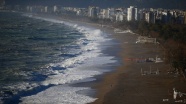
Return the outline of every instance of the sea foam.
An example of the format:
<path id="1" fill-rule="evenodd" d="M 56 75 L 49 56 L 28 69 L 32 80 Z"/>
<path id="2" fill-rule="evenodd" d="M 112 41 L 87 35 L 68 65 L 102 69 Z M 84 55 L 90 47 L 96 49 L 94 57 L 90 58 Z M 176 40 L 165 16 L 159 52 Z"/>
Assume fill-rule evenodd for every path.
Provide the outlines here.
<path id="1" fill-rule="evenodd" d="M 42 85 L 46 86 L 51 85 L 56 85 L 38 93 L 35 95 L 28 96 L 21 98 L 21 100 L 23 104 L 38 103 L 44 103 L 49 104 L 53 103 L 58 104 L 83 104 L 92 102 L 96 100 L 96 98 L 94 98 L 84 95 L 79 94 L 76 92 L 83 90 L 89 90 L 92 88 L 82 87 L 71 87 L 67 85 L 83 81 L 90 81 L 95 80 L 97 79 L 93 78 L 95 75 L 99 75 L 105 72 L 107 70 L 105 69 L 100 70 L 99 66 L 100 66 L 111 63 L 115 63 L 116 61 L 112 59 L 115 57 L 105 55 L 101 52 L 101 48 L 99 47 L 101 43 L 101 42 L 105 42 L 110 39 L 108 39 L 104 37 L 105 33 L 100 30 L 101 29 L 88 28 L 84 26 L 80 26 L 80 25 L 68 22 L 52 19 L 40 17 L 28 15 L 24 15 L 33 18 L 51 22 L 54 23 L 60 23 L 75 29 L 84 35 L 85 36 L 79 39 L 75 42 L 79 47 L 80 45 L 80 51 L 74 52 L 72 53 L 75 54 L 79 54 L 75 57 L 71 57 L 64 60 L 62 62 L 52 63 L 49 64 L 41 70 L 41 73 L 48 76 L 46 80 L 41 82 L 36 85 L 32 83 L 32 84 L 28 85 L 28 83 L 24 85 L 32 87 L 31 85 L 35 85 L 33 87 L 39 86 Z M 63 68 L 66 70 L 55 70 L 52 68 L 57 67 Z M 92 79 L 90 80 L 87 79 Z"/>
<path id="2" fill-rule="evenodd" d="M 96 100 L 96 98 L 91 98 L 91 97 L 79 94 L 77 94 L 77 91 L 85 90 L 89 90 L 91 88 L 81 87 L 74 87 L 64 86 L 60 85 L 62 86 L 58 86 L 52 87 L 50 88 L 45 91 L 41 92 L 36 95 L 21 98 L 22 101 L 24 101 L 20 103 L 23 104 L 83 104 L 92 102 Z"/>

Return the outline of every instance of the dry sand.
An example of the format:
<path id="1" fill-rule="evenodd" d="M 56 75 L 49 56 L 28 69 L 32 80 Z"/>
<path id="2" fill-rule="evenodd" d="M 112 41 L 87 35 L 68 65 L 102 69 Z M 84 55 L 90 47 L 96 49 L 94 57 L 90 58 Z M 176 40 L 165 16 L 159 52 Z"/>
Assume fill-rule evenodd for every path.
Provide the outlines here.
<path id="1" fill-rule="evenodd" d="M 120 42 L 121 51 L 119 54 L 122 59 L 122 65 L 117 67 L 117 71 L 106 74 L 101 82 L 95 85 L 95 87 L 93 87 L 97 89 L 97 96 L 98 100 L 97 100 L 92 104 L 159 104 L 164 103 L 171 104 L 178 100 L 182 100 L 186 99 L 186 97 L 179 98 L 176 100 L 173 99 L 173 88 L 181 92 L 185 92 L 186 94 L 186 83 L 184 79 L 183 79 L 181 75 L 177 77 L 176 78 L 174 74 L 168 74 L 169 69 L 170 69 L 168 64 L 163 63 L 159 63 L 149 62 L 138 63 L 135 61 L 129 61 L 125 59 L 130 58 L 148 58 L 150 57 L 155 58 L 156 56 L 157 55 L 162 58 L 164 57 L 163 52 L 164 54 L 163 50 L 160 45 L 150 44 L 137 44 L 135 43 L 137 36 L 137 35 L 132 34 L 128 33 L 124 34 L 116 34 L 112 33 L 114 38 L 118 39 Z M 141 68 L 145 71 L 149 71 L 151 66 L 151 71 L 155 71 L 158 69 L 160 73 L 158 74 L 160 75 L 151 74 L 142 76 L 141 73 Z M 162 99 L 166 100 L 168 101 L 162 101 L 164 100 Z"/>

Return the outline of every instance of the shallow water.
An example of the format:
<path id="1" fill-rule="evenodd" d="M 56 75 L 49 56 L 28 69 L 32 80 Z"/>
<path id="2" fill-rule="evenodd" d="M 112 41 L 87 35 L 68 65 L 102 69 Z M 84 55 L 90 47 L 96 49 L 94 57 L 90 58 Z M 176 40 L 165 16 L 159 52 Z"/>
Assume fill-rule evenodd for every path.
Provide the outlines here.
<path id="1" fill-rule="evenodd" d="M 87 87 L 73 87 L 68 85 L 70 84 L 77 83 L 83 81 L 91 81 L 96 80 L 93 76 L 101 74 L 109 70 L 103 69 L 105 68 L 99 69 L 104 65 L 117 62 L 114 57 L 103 54 L 100 45 L 102 43 L 110 42 L 111 40 L 107 38 L 107 34 L 103 33 L 100 29 L 88 28 L 84 26 L 79 26 L 78 24 L 70 23 L 53 19 L 37 17 L 30 14 L 9 13 L 3 12 L 5 13 L 0 13 L 1 30 L 0 47 L 0 79 L 1 101 L 4 101 L 6 103 L 20 103 L 18 102 L 27 103 L 59 103 L 61 102 L 71 104 L 79 104 L 91 102 L 96 99 L 77 92 L 84 90 L 87 92 L 87 90 L 91 91 L 91 88 Z"/>

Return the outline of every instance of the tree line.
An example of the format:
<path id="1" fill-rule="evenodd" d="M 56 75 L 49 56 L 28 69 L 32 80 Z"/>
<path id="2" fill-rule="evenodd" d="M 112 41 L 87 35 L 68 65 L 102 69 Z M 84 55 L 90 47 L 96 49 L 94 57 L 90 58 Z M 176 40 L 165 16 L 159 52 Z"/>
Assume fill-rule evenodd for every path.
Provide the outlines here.
<path id="1" fill-rule="evenodd" d="M 124 22 L 114 23 L 114 27 L 124 29 L 129 29 L 140 35 L 145 36 L 157 38 L 158 42 L 164 47 L 165 52 L 165 56 L 166 62 L 168 62 L 174 70 L 174 71 L 182 73 L 184 75 L 186 72 L 186 25 L 184 24 L 171 24 L 155 23 L 157 24 L 148 23 L 145 21 L 122 21 Z"/>

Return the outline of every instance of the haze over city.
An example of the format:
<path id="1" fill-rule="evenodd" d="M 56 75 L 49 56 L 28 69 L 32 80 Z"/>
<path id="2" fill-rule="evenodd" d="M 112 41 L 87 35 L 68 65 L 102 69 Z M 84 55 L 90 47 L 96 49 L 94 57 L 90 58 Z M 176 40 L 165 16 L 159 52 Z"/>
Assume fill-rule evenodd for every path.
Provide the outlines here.
<path id="1" fill-rule="evenodd" d="M 102 7 L 100 8 L 111 7 L 127 7 L 131 5 L 134 5 L 140 8 L 157 8 L 174 9 L 186 9 L 185 5 L 183 4 L 186 4 L 186 0 L 5 0 L 7 5 L 55 5 L 57 4 L 63 6 L 80 7 L 97 6 Z"/>

